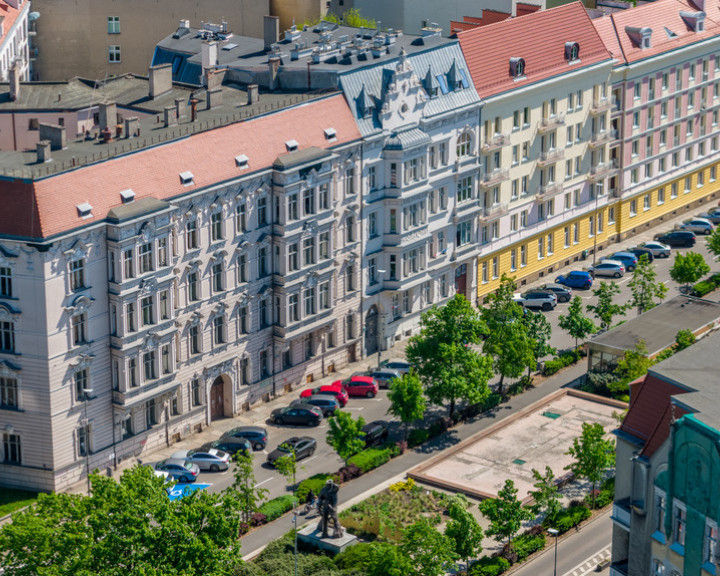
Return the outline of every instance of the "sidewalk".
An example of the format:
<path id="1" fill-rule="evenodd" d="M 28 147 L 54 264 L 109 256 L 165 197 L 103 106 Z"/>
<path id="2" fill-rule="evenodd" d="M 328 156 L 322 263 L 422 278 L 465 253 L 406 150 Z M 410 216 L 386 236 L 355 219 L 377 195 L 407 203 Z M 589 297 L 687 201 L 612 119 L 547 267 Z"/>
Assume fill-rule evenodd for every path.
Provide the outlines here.
<path id="1" fill-rule="evenodd" d="M 406 471 L 421 463 L 431 455 L 461 441 L 541 399 L 547 395 L 578 380 L 586 372 L 586 363 L 580 362 L 544 380 L 535 387 L 499 406 L 497 411 L 489 415 L 481 415 L 463 424 L 458 425 L 446 433 L 394 459 L 377 469 L 342 486 L 339 495 L 339 510 L 341 511 L 366 498 L 381 491 L 391 484 L 403 478 Z M 244 559 L 249 559 L 259 554 L 268 543 L 279 538 L 292 529 L 292 515 L 286 515 L 276 521 L 253 530 L 241 539 Z M 299 517 L 298 527 L 305 524 L 304 518 Z"/>

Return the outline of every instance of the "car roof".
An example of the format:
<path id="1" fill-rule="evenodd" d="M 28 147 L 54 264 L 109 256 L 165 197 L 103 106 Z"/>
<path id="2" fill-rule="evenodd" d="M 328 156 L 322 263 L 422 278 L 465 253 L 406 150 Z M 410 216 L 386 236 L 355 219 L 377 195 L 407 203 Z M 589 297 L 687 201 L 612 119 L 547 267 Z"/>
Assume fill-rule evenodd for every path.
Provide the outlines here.
<path id="1" fill-rule="evenodd" d="M 183 467 L 184 469 L 186 462 L 187 461 L 181 458 L 170 457 L 164 461 L 163 461 L 161 465 L 165 466 L 166 465 L 178 465 Z"/>
<path id="2" fill-rule="evenodd" d="M 363 425 L 362 430 L 366 432 L 374 428 L 380 427 L 385 428 L 387 428 L 387 423 L 383 421 L 374 421 Z"/>
<path id="3" fill-rule="evenodd" d="M 358 382 L 366 384 L 370 384 L 374 383 L 372 376 L 363 376 L 355 375 L 357 376 L 352 376 L 349 380 L 349 382 Z"/>
<path id="4" fill-rule="evenodd" d="M 628 257 L 635 258 L 635 255 L 630 252 L 626 251 L 620 251 L 613 253 L 612 257 Z"/>
<path id="5" fill-rule="evenodd" d="M 395 370 L 391 368 L 385 368 L 383 369 L 376 370 L 372 373 L 375 374 L 384 374 L 399 375 L 399 373 Z"/>
<path id="6" fill-rule="evenodd" d="M 337 397 L 331 394 L 320 393 L 312 396 L 311 399 L 314 400 L 318 400 L 325 401 L 337 404 Z M 298 404 L 308 403 L 310 402 L 298 402 Z"/>
<path id="7" fill-rule="evenodd" d="M 610 259 L 606 259 L 597 264 L 595 267 L 597 267 L 604 264 L 609 264 L 614 265 L 618 267 L 624 267 L 624 265 L 622 262 Z"/>
<path id="8" fill-rule="evenodd" d="M 292 408 L 300 408 L 304 409 L 315 412 L 313 411 L 317 410 L 317 407 L 313 405 L 305 403 L 300 403 L 298 404 L 286 407 L 285 406 L 285 410 Z"/>
<path id="9" fill-rule="evenodd" d="M 181 450 L 173 453 L 170 457 L 171 460 L 179 460 L 183 461 L 188 457 L 190 450 Z"/>
<path id="10" fill-rule="evenodd" d="M 537 290 L 541 289 L 550 290 L 556 291 L 554 290 L 560 290 L 567 291 L 568 287 L 565 286 L 557 283 L 547 283 L 542 286 L 543 287 L 537 288 Z"/>
<path id="11" fill-rule="evenodd" d="M 267 434 L 266 429 L 258 426 L 240 426 L 232 429 L 228 431 L 228 433 L 233 432 L 239 431 L 254 432 L 263 434 Z"/>
<path id="12" fill-rule="evenodd" d="M 587 276 L 590 274 L 586 271 L 571 271 L 566 275 L 571 276 Z"/>
<path id="13" fill-rule="evenodd" d="M 384 363 L 384 365 L 395 364 L 405 365 L 410 366 L 410 363 L 406 360 L 401 359 L 393 358 Z"/>

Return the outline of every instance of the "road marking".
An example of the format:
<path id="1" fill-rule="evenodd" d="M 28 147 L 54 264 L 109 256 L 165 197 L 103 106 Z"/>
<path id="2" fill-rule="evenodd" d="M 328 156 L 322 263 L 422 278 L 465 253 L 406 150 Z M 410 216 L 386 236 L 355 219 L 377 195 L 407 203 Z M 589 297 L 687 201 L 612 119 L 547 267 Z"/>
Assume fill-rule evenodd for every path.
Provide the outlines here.
<path id="1" fill-rule="evenodd" d="M 308 458 L 304 460 L 304 463 L 307 463 L 319 457 L 316 455 L 313 456 Z"/>
<path id="2" fill-rule="evenodd" d="M 256 484 L 256 487 L 271 481 L 274 479 L 274 476 L 271 477 L 263 481 Z"/>
<path id="3" fill-rule="evenodd" d="M 608 545 L 597 552 L 587 559 L 583 561 L 575 567 L 562 576 L 580 576 L 592 570 L 602 561 L 611 557 L 611 546 Z"/>
<path id="4" fill-rule="evenodd" d="M 363 406 L 357 407 L 353 406 L 346 409 L 353 410 L 361 411 L 365 408 Z"/>
<path id="5" fill-rule="evenodd" d="M 622 284 L 630 280 L 631 278 L 632 277 L 628 276 L 624 278 L 624 279 L 617 282 L 618 284 Z"/>

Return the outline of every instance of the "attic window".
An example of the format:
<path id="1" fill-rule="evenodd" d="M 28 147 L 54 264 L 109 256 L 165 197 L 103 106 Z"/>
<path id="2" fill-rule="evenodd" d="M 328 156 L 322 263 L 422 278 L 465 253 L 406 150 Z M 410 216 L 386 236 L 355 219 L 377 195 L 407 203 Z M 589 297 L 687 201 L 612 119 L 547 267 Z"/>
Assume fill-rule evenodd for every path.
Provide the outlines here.
<path id="1" fill-rule="evenodd" d="M 579 59 L 579 52 L 580 50 L 578 42 L 566 42 L 564 48 L 565 54 L 565 58 L 568 63 L 573 62 Z"/>
<path id="2" fill-rule="evenodd" d="M 705 12 L 699 11 L 695 12 L 685 11 L 680 11 L 680 16 L 689 28 L 695 32 L 703 32 L 705 28 L 704 29 Z"/>
<path id="3" fill-rule="evenodd" d="M 442 94 L 448 94 L 449 92 L 448 84 L 445 75 L 437 75 L 436 78 L 438 82 Z"/>
<path id="4" fill-rule="evenodd" d="M 236 166 L 242 169 L 247 168 L 249 160 L 247 156 L 243 154 L 235 157 Z"/>
<path id="5" fill-rule="evenodd" d="M 185 186 L 193 185 L 194 183 L 194 176 L 191 171 L 186 171 L 179 174 L 180 179 L 181 183 Z"/>
<path id="6" fill-rule="evenodd" d="M 298 145 L 297 141 L 293 140 L 285 141 L 285 145 L 288 152 L 291 152 L 297 150 L 299 145 Z"/>
<path id="7" fill-rule="evenodd" d="M 324 131 L 325 139 L 331 142 L 335 142 L 337 139 L 337 134 L 335 129 L 333 128 L 326 128 Z"/>
<path id="8" fill-rule="evenodd" d="M 521 78 L 525 76 L 525 62 L 523 58 L 516 57 L 512 57 L 510 60 L 510 75 L 516 79 Z"/>
<path id="9" fill-rule="evenodd" d="M 128 204 L 133 202 L 135 198 L 135 194 L 133 190 L 131 189 L 128 189 L 121 191 L 120 194 L 123 204 Z"/>
<path id="10" fill-rule="evenodd" d="M 456 85 L 456 89 L 465 89 L 469 88 L 469 83 L 466 72 L 463 68 L 459 70 L 460 79 L 457 86 Z"/>
<path id="11" fill-rule="evenodd" d="M 92 217 L 92 207 L 89 203 L 85 202 L 77 205 L 76 207 L 79 215 L 82 219 L 87 219 Z"/>

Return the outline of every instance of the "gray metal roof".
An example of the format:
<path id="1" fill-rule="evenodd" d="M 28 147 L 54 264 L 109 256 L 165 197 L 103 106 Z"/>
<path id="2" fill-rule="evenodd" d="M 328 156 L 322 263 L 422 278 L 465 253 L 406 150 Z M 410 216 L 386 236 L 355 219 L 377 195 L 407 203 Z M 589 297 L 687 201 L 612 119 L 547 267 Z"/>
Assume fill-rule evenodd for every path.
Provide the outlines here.
<path id="1" fill-rule="evenodd" d="M 308 163 L 321 161 L 332 156 L 332 152 L 316 147 L 309 147 L 304 149 L 299 150 L 277 157 L 273 165 L 274 168 L 282 171 Z"/>
<path id="2" fill-rule="evenodd" d="M 107 220 L 112 223 L 118 223 L 133 219 L 144 215 L 160 211 L 170 207 L 170 203 L 157 199 L 148 197 L 111 209 L 108 213 Z"/>
<path id="3" fill-rule="evenodd" d="M 384 145 L 384 149 L 389 150 L 408 150 L 429 144 L 431 140 L 428 134 L 417 128 L 411 128 L 403 131 L 393 132 Z"/>

